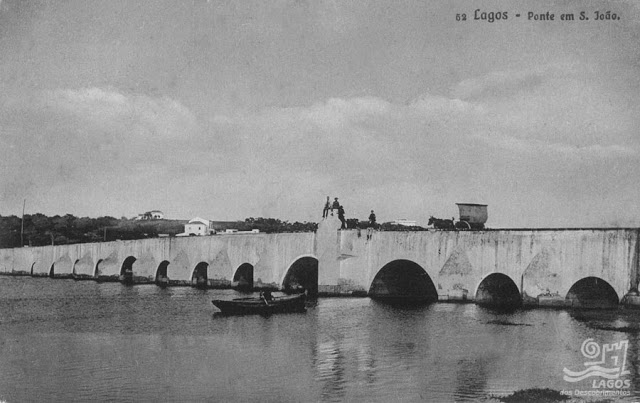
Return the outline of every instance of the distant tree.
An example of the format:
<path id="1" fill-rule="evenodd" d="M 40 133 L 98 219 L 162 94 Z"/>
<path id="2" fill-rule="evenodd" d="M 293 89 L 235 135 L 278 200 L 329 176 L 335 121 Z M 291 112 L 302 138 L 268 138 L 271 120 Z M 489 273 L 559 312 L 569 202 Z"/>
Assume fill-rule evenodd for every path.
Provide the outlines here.
<path id="1" fill-rule="evenodd" d="M 426 228 L 419 226 L 407 226 L 395 224 L 392 222 L 386 222 L 381 224 L 380 223 L 379 229 L 383 231 L 427 231 L 427 228 Z"/>
<path id="2" fill-rule="evenodd" d="M 250 217 L 245 219 L 243 223 L 236 229 L 243 230 L 248 230 L 257 229 L 261 232 L 268 233 L 291 232 L 314 232 L 317 228 L 317 223 L 299 222 L 290 223 L 287 221 L 282 221 L 278 219 L 258 217 L 259 218 Z"/>

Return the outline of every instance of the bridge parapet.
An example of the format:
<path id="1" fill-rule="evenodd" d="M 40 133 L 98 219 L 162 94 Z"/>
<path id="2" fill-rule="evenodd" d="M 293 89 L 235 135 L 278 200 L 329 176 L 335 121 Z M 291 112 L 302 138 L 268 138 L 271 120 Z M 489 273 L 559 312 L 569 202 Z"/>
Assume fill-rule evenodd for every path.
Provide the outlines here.
<path id="1" fill-rule="evenodd" d="M 456 231 L 388 232 L 375 230 L 370 238 L 364 230 L 341 230 L 337 216 L 330 216 L 319 224 L 318 233 L 253 234 L 152 239 L 0 250 L 0 274 L 63 277 L 118 281 L 127 276 L 134 282 L 163 282 L 167 284 L 200 284 L 212 287 L 227 287 L 238 282 L 238 269 L 242 267 L 241 279 L 255 287 L 281 288 L 288 284 L 313 281 L 320 293 L 356 295 L 406 293 L 426 293 L 429 299 L 450 300 L 470 300 L 490 298 L 501 289 L 511 289 L 526 304 L 564 304 L 587 296 L 603 283 L 612 290 L 601 288 L 602 295 L 616 303 L 638 287 L 639 246 L 637 229 L 579 229 Z M 625 301 L 640 300 L 632 294 Z"/>

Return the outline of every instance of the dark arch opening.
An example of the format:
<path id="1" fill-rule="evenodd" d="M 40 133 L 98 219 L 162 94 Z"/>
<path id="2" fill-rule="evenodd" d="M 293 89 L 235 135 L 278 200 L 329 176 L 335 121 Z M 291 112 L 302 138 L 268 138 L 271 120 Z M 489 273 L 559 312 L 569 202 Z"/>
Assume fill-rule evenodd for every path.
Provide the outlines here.
<path id="1" fill-rule="evenodd" d="M 192 277 L 192 284 L 199 288 L 208 288 L 208 277 L 207 270 L 209 265 L 205 262 L 201 262 L 196 265 Z"/>
<path id="2" fill-rule="evenodd" d="M 617 294 L 613 288 L 608 282 L 596 277 L 586 277 L 576 282 L 569 290 L 565 299 L 570 306 L 578 308 L 597 309 L 608 309 L 617 308 L 619 302 Z"/>
<path id="3" fill-rule="evenodd" d="M 434 284 L 427 272 L 421 266 L 414 262 L 408 260 L 400 259 L 388 263 L 379 270 L 372 282 L 368 293 L 371 298 L 382 300 L 389 302 L 434 302 L 438 300 L 438 295 Z"/>
<path id="4" fill-rule="evenodd" d="M 476 303 L 480 305 L 501 308 L 519 308 L 522 304 L 522 299 L 518 287 L 512 279 L 506 275 L 501 273 L 493 273 L 482 280 L 477 290 L 475 298 Z"/>
<path id="5" fill-rule="evenodd" d="M 55 263 L 51 265 L 49 275 L 50 278 L 54 278 L 54 269 Z"/>
<path id="6" fill-rule="evenodd" d="M 124 261 L 121 268 L 120 275 L 120 279 L 123 283 L 128 284 L 133 283 L 133 264 L 137 259 L 132 256 L 128 256 Z"/>
<path id="7" fill-rule="evenodd" d="M 243 263 L 237 270 L 234 276 L 233 280 L 233 284 L 237 290 L 245 290 L 247 291 L 253 289 L 253 279 L 254 269 L 253 265 L 247 263 Z"/>
<path id="8" fill-rule="evenodd" d="M 94 275 L 95 278 L 98 278 L 100 275 L 99 265 L 103 262 L 103 259 L 99 259 L 96 264 L 95 266 Z"/>
<path id="9" fill-rule="evenodd" d="M 31 276 L 33 276 L 33 270 L 36 263 L 35 261 L 31 266 L 30 273 Z"/>
<path id="10" fill-rule="evenodd" d="M 80 260 L 78 258 L 73 265 L 72 272 L 72 277 L 75 279 L 77 275 L 76 270 L 76 266 Z"/>
<path id="11" fill-rule="evenodd" d="M 310 295 L 317 295 L 318 291 L 318 260 L 313 257 L 303 257 L 296 260 L 290 267 L 283 281 L 283 287 L 285 292 L 290 293 L 301 293 L 306 291 Z"/>
<path id="12" fill-rule="evenodd" d="M 168 273 L 168 266 L 170 262 L 165 260 L 160 263 L 158 267 L 155 279 L 156 284 L 160 286 L 167 286 L 169 282 Z"/>

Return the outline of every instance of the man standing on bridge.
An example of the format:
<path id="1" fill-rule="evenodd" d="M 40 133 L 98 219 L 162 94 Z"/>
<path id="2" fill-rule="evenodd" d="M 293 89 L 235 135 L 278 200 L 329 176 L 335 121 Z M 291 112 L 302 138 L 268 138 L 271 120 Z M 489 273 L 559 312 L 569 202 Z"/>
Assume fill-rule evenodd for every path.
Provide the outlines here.
<path id="1" fill-rule="evenodd" d="M 347 228 L 346 226 L 345 215 L 344 217 L 345 212 L 342 205 L 339 205 L 338 208 L 338 216 L 341 222 L 341 229 L 345 229 Z M 337 198 L 336 199 L 337 201 Z"/>
<path id="2" fill-rule="evenodd" d="M 369 216 L 369 221 L 367 229 L 367 240 L 369 240 L 372 238 L 373 230 L 375 229 L 376 225 L 376 216 L 373 209 L 372 211 L 371 209 L 371 213 Z"/>

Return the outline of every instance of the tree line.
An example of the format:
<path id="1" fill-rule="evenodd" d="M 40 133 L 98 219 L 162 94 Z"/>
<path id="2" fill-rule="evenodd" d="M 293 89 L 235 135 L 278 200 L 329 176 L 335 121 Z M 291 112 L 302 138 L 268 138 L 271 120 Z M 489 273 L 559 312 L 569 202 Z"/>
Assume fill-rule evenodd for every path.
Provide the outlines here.
<path id="1" fill-rule="evenodd" d="M 38 213 L 24 216 L 24 224 L 21 218 L 14 215 L 10 216 L 0 216 L 0 248 L 9 248 L 25 246 L 39 246 L 112 241 L 117 240 L 129 240 L 151 238 L 162 236 L 173 236 L 183 232 L 187 220 L 138 220 L 106 216 L 95 218 L 79 217 L 69 214 L 63 216 L 57 215 L 51 217 Z M 318 224 L 310 222 L 289 222 L 274 218 L 250 217 L 242 221 L 214 222 L 214 228 L 219 231 L 233 228 L 242 231 L 257 229 L 263 233 L 300 232 L 313 232 L 317 230 Z M 426 229 L 421 227 L 409 227 L 397 225 L 388 222 L 377 225 L 377 230 L 390 231 L 420 231 Z M 352 218 L 346 220 L 348 229 L 367 229 L 368 222 Z"/>
<path id="2" fill-rule="evenodd" d="M 153 238 L 163 235 L 172 236 L 183 232 L 187 220 L 139 220 L 106 216 L 95 218 L 79 217 L 69 214 L 63 216 L 57 215 L 51 217 L 38 213 L 24 216 L 24 224 L 21 218 L 14 215 L 10 216 L 0 216 L 0 248 L 8 248 L 26 246 L 37 246 L 56 245 Z M 292 223 L 271 218 L 255 218 L 251 217 L 241 221 L 216 222 L 216 230 L 222 231 L 232 228 L 242 231 L 256 229 L 263 233 L 286 232 L 314 232 L 317 228 L 317 223 L 299 222 Z"/>

